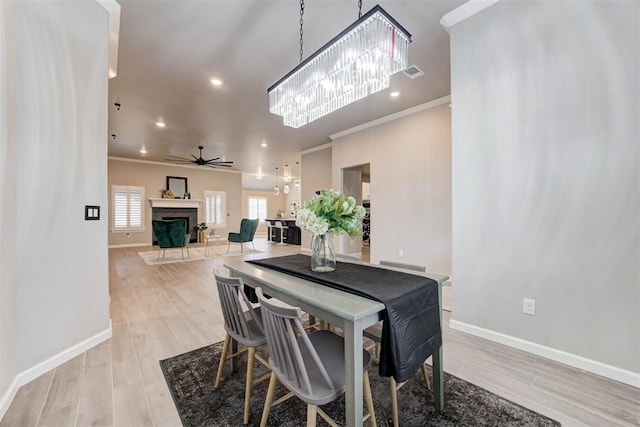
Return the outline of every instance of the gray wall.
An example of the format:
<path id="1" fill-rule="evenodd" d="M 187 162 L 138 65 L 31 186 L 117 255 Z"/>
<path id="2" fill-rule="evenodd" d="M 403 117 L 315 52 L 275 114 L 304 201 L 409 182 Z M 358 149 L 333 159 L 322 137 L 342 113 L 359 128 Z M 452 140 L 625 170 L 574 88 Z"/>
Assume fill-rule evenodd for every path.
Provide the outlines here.
<path id="1" fill-rule="evenodd" d="M 15 196 L 3 194 L 2 216 L 10 225 L 15 214 L 15 233 L 2 228 L 2 293 L 14 294 L 12 283 L 15 279 L 17 346 L 4 347 L 4 336 L 1 353 L 17 351 L 17 371 L 24 371 L 108 329 L 109 325 L 107 227 L 107 142 L 106 138 L 108 13 L 96 2 L 2 2 L 4 32 L 9 21 L 10 33 L 7 37 L 15 44 L 16 54 L 7 56 L 5 65 L 15 97 L 10 96 L 10 138 L 2 156 L 6 163 L 15 160 L 16 168 L 3 169 L 3 174 L 12 173 L 3 183 L 15 183 Z M 84 208 L 86 204 L 102 206 L 101 221 L 84 221 Z M 15 260 L 15 275 L 3 267 L 11 259 Z M 5 301 L 0 306 L 5 317 Z"/>
<path id="2" fill-rule="evenodd" d="M 451 115 L 447 101 L 440 105 L 338 138 L 333 141 L 332 172 L 333 188 L 342 189 L 342 169 L 370 163 L 371 231 L 370 259 L 374 264 L 382 259 L 427 266 L 429 271 L 449 275 L 451 270 Z M 404 256 L 398 255 L 401 249 Z"/>
<path id="3" fill-rule="evenodd" d="M 502 1 L 452 27 L 451 32 L 453 139 L 453 320 L 556 349 L 636 373 L 640 372 L 640 247 L 639 224 L 640 142 L 638 1 Z M 537 317 L 522 314 L 522 297 L 537 299 Z"/>
<path id="4" fill-rule="evenodd" d="M 331 168 L 332 166 L 332 147 L 301 154 L 301 182 L 302 186 L 301 191 L 301 201 L 303 204 L 314 197 L 316 191 L 324 189 L 332 188 Z M 302 241 L 301 250 L 310 250 L 312 238 L 311 234 L 302 229 Z"/>
<path id="5" fill-rule="evenodd" d="M 166 189 L 166 176 L 186 177 L 189 191 L 193 199 L 204 200 L 204 190 L 221 191 L 226 191 L 227 201 L 227 227 L 223 229 L 216 229 L 219 234 L 226 236 L 227 231 L 239 230 L 239 225 L 243 215 L 242 200 L 242 173 L 233 171 L 220 171 L 208 168 L 185 167 L 172 165 L 164 165 L 145 161 L 133 162 L 111 158 L 108 162 L 108 191 L 111 198 L 111 185 L 145 186 L 145 199 L 144 203 L 145 213 L 145 230 L 141 232 L 131 232 L 128 237 L 126 233 L 116 232 L 111 232 L 112 212 L 108 210 L 109 226 L 109 246 L 132 245 L 152 245 L 152 233 L 151 224 L 152 218 L 149 198 L 161 198 L 161 190 Z M 202 202 L 198 214 L 198 222 L 204 222 L 204 206 Z"/>
<path id="6" fill-rule="evenodd" d="M 8 406 L 8 390 L 17 373 L 17 318 L 16 305 L 17 301 L 16 258 L 16 188 L 15 184 L 16 170 L 16 147 L 13 127 L 8 128 L 12 120 L 10 115 L 15 102 L 15 85 L 9 83 L 17 79 L 17 71 L 14 63 L 10 63 L 6 59 L 14 56 L 15 51 L 13 40 L 15 31 L 13 27 L 15 18 L 13 3 L 0 2 L 0 93 L 5 95 L 0 97 L 0 205 L 0 241 L 3 242 L 0 252 L 0 418 L 2 417 L 4 406 Z"/>

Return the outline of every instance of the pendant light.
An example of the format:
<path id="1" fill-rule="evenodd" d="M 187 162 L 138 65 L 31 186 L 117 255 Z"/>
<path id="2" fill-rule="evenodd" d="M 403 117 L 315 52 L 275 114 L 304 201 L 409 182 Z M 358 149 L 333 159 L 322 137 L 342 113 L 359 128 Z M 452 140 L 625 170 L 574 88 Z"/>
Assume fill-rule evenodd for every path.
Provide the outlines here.
<path id="1" fill-rule="evenodd" d="M 294 185 L 294 189 L 296 192 L 300 192 L 301 190 L 299 174 L 299 162 L 296 162 L 296 180 Z"/>
<path id="2" fill-rule="evenodd" d="M 296 67 L 268 89 L 269 112 L 283 117 L 283 125 L 298 128 L 321 117 L 360 99 L 389 87 L 391 75 L 408 68 L 408 47 L 411 40 L 411 34 L 383 9 L 378 5 L 363 15 L 361 10 L 362 0 L 358 4 L 358 19 L 317 51 L 303 61 L 303 26 L 304 0 L 300 0 L 300 62 Z"/>
<path id="3" fill-rule="evenodd" d="M 274 193 L 274 195 L 279 195 L 280 191 L 278 184 L 278 167 L 275 167 L 275 186 L 273 191 Z"/>
<path id="4" fill-rule="evenodd" d="M 287 172 L 288 172 L 288 166 L 289 165 L 285 164 L 284 171 L 284 181 L 283 192 L 284 194 L 288 194 L 290 191 L 289 183 L 290 179 L 290 177 Z"/>

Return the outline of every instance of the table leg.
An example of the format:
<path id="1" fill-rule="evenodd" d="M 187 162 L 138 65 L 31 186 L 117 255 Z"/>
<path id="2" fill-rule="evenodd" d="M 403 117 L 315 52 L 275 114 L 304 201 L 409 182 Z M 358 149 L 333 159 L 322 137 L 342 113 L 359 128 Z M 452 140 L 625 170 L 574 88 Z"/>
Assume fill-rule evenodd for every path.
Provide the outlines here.
<path id="1" fill-rule="evenodd" d="M 432 358 L 433 364 L 433 388 L 435 407 L 437 411 L 442 412 L 444 405 L 443 373 L 443 349 L 442 344 L 438 350 L 434 353 Z"/>
<path id="2" fill-rule="evenodd" d="M 346 323 L 344 331 L 345 345 L 345 376 L 346 384 L 345 397 L 346 425 L 350 427 L 362 425 L 363 411 L 363 350 L 362 327 L 359 327 L 358 323 Z"/>

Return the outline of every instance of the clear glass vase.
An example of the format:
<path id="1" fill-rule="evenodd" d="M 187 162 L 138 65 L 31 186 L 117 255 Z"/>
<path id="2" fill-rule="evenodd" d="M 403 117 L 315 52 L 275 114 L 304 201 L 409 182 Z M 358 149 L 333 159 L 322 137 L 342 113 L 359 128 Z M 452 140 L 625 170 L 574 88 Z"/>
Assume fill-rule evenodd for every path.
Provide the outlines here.
<path id="1" fill-rule="evenodd" d="M 317 272 L 330 272 L 336 270 L 336 262 L 335 253 L 333 245 L 333 236 L 331 232 L 328 232 L 323 235 L 314 235 L 312 242 L 311 255 L 311 270 Z"/>

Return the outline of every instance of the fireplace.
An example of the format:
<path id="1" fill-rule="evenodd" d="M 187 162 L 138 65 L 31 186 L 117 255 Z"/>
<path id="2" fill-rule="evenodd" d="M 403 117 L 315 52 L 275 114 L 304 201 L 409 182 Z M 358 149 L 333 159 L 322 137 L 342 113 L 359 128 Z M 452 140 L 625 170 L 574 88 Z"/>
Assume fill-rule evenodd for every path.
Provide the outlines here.
<path id="1" fill-rule="evenodd" d="M 198 215 L 197 208 L 184 208 L 162 207 L 152 207 L 152 220 L 168 220 L 183 219 L 187 221 L 187 229 L 191 236 L 190 240 L 191 244 L 197 242 L 197 234 Z M 153 245 L 157 245 L 157 240 L 152 231 L 152 237 Z"/>

